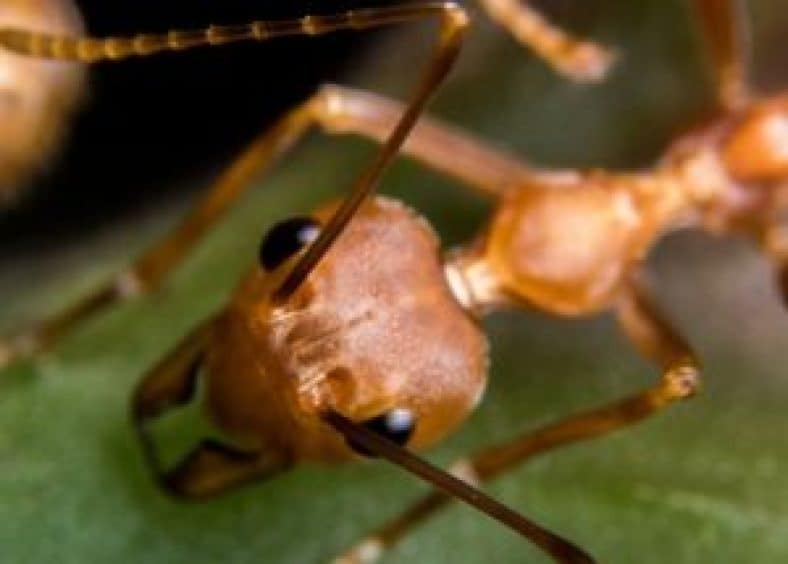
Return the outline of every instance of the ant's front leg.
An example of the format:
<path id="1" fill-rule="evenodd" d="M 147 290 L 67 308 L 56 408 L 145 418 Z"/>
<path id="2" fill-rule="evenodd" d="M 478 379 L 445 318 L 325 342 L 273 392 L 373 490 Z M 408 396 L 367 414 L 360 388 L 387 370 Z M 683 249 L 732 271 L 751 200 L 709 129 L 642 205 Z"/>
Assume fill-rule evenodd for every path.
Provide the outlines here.
<path id="1" fill-rule="evenodd" d="M 305 106 L 301 106 L 282 119 L 250 145 L 248 149 L 235 161 L 209 189 L 206 195 L 177 228 L 147 250 L 126 269 L 79 301 L 58 314 L 35 325 L 30 329 L 0 341 L 0 368 L 20 358 L 25 358 L 50 349 L 58 340 L 87 319 L 121 302 L 156 291 L 174 269 L 215 225 L 249 187 L 252 178 L 295 143 L 310 124 L 310 116 Z"/>
<path id="2" fill-rule="evenodd" d="M 692 0 L 698 17 L 716 75 L 716 83 L 719 103 L 727 110 L 735 110 L 744 106 L 751 100 L 751 94 L 748 73 L 750 69 L 751 39 L 747 31 L 747 10 L 743 0 Z"/>
<path id="3" fill-rule="evenodd" d="M 696 394 L 700 384 L 700 368 L 690 347 L 659 314 L 638 282 L 634 279 L 622 294 L 618 309 L 619 321 L 626 333 L 641 352 L 660 365 L 662 372 L 660 380 L 650 388 L 600 408 L 579 413 L 537 430 L 528 432 L 512 441 L 483 449 L 452 464 L 452 473 L 471 483 L 479 484 L 500 476 L 533 457 L 575 443 L 603 436 L 628 427 L 658 413 L 678 401 Z M 364 539 L 335 560 L 335 564 L 368 564 L 377 560 L 383 553 L 401 540 L 417 526 L 451 502 L 450 498 L 439 492 L 433 492 L 414 503 L 399 516 L 375 530 Z"/>
<path id="4" fill-rule="evenodd" d="M 145 252 L 126 270 L 79 302 L 60 314 L 39 324 L 36 328 L 0 343 L 0 365 L 49 349 L 61 337 L 85 320 L 117 303 L 157 290 L 172 270 L 179 264 L 250 186 L 252 178 L 267 169 L 296 143 L 311 127 L 316 126 L 331 135 L 358 135 L 381 143 L 385 142 L 406 108 L 404 104 L 369 92 L 335 85 L 322 86 L 313 97 L 292 111 L 262 135 L 235 161 L 209 190 L 204 198 L 176 229 Z M 454 128 L 430 118 L 421 118 L 402 148 L 403 152 L 438 170 L 454 177 L 483 195 L 498 198 L 510 189 L 545 174 L 520 163 L 514 158 Z"/>

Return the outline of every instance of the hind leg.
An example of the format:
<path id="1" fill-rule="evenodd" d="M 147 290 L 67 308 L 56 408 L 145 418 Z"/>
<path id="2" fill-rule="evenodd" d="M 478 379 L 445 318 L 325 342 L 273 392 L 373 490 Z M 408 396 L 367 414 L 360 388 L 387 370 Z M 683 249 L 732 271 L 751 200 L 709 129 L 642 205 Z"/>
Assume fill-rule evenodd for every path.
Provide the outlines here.
<path id="1" fill-rule="evenodd" d="M 654 385 L 640 392 L 602 407 L 573 415 L 537 430 L 528 432 L 508 442 L 488 447 L 455 462 L 451 467 L 455 475 L 473 484 L 486 482 L 510 471 L 531 458 L 571 444 L 604 436 L 626 428 L 661 412 L 668 407 L 695 394 L 700 387 L 700 368 L 690 347 L 660 315 L 638 282 L 633 281 L 629 289 L 623 293 L 618 309 L 620 323 L 625 332 L 641 352 L 661 367 L 661 377 Z M 397 517 L 372 532 L 364 539 L 336 559 L 335 564 L 368 564 L 375 561 L 387 550 L 404 538 L 420 524 L 450 503 L 452 499 L 437 491 L 425 496 L 413 504 Z"/>
<path id="2" fill-rule="evenodd" d="M 604 78 L 615 60 L 615 56 L 612 51 L 598 44 L 575 38 L 546 20 L 542 15 L 523 0 L 480 0 L 482 6 L 492 20 L 508 31 L 517 41 L 528 47 L 560 73 L 577 82 L 597 82 Z"/>

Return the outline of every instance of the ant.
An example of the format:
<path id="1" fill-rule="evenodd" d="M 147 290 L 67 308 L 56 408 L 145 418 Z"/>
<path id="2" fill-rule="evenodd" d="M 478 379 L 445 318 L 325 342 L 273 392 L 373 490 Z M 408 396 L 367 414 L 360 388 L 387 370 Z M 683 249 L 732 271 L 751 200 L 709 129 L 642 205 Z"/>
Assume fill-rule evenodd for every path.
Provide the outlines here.
<path id="1" fill-rule="evenodd" d="M 231 167 L 205 201 L 176 232 L 111 285 L 66 314 L 9 346 L 9 356 L 46 347 L 79 319 L 118 300 L 152 290 L 240 192 L 250 176 L 285 151 L 314 124 L 331 133 L 361 135 L 383 143 L 381 152 L 346 200 L 275 225 L 262 240 L 258 267 L 245 277 L 226 308 L 196 328 L 144 378 L 132 399 L 132 415 L 147 459 L 159 483 L 174 496 L 204 498 L 245 482 L 270 478 L 302 460 L 341 460 L 363 456 L 380 455 L 504 522 L 561 562 L 592 562 L 584 551 L 483 495 L 476 486 L 545 451 L 624 428 L 698 392 L 701 368 L 691 347 L 655 308 L 638 272 L 644 258 L 665 233 L 690 226 L 716 233 L 743 233 L 758 240 L 781 267 L 783 281 L 788 247 L 780 217 L 788 166 L 788 99 L 783 95 L 757 99 L 746 82 L 746 38 L 737 4 L 723 0 L 694 0 L 719 76 L 719 115 L 708 124 L 676 140 L 653 169 L 629 173 L 542 170 L 530 167 L 454 128 L 419 115 L 452 64 L 468 19 L 456 3 L 407 4 L 335 16 L 312 16 L 288 25 L 212 28 L 208 33 L 174 32 L 165 37 L 72 41 L 31 35 L 19 30 L 0 30 L 0 45 L 28 54 L 95 60 L 261 36 L 277 31 L 317 33 L 333 28 L 370 27 L 441 13 L 443 35 L 436 57 L 408 106 L 373 94 L 338 86 L 326 86 L 279 121 Z M 434 444 L 459 425 L 481 400 L 486 379 L 487 343 L 475 319 L 501 308 L 535 308 L 558 316 L 581 317 L 612 310 L 637 349 L 661 368 L 661 378 L 652 387 L 603 407 L 576 415 L 460 460 L 446 474 L 410 453 Z M 437 238 L 422 218 L 399 202 L 371 195 L 378 179 L 399 149 L 497 201 L 497 207 L 484 230 L 471 243 L 440 258 Z M 200 375 L 206 379 L 206 406 L 216 424 L 238 442 L 234 445 L 205 440 L 173 469 L 163 469 L 147 425 L 166 411 L 191 401 Z M 338 558 L 338 563 L 371 562 L 451 498 L 436 491 Z"/>
<path id="2" fill-rule="evenodd" d="M 0 144 L 0 203 L 12 200 L 31 179 L 49 160 L 61 143 L 70 118 L 83 99 L 85 76 L 83 65 L 71 63 L 36 60 L 3 50 L 0 53 Z M 5 0 L 0 7 L 0 26 L 20 26 L 48 33 L 78 35 L 85 31 L 79 12 L 70 0 Z"/>
<path id="3" fill-rule="evenodd" d="M 464 419 L 483 395 L 487 362 L 485 337 L 449 286 L 438 256 L 438 240 L 422 218 L 395 201 L 371 196 L 381 176 L 393 160 L 457 58 L 470 19 L 465 10 L 455 1 L 426 1 L 331 14 L 129 37 L 96 38 L 10 26 L 0 28 L 0 50 L 33 58 L 93 63 L 242 41 L 264 41 L 284 36 L 324 34 L 347 30 L 361 30 L 431 19 L 439 21 L 440 36 L 434 53 L 407 106 L 365 117 L 365 109 L 378 113 L 373 94 L 327 85 L 260 136 L 224 173 L 197 209 L 171 234 L 110 283 L 60 315 L 0 345 L 0 365 L 44 351 L 81 320 L 119 301 L 151 292 L 241 194 L 253 174 L 268 167 L 315 124 L 330 132 L 367 126 L 379 133 L 382 147 L 343 202 L 326 206 L 312 216 L 291 219 L 272 228 L 261 245 L 258 269 L 246 279 L 228 308 L 200 325 L 142 381 L 132 399 L 132 417 L 147 462 L 160 486 L 177 497 L 202 498 L 250 481 L 271 477 L 301 460 L 337 460 L 380 455 L 463 500 L 517 531 L 560 561 L 587 562 L 591 559 L 580 549 L 495 500 L 464 481 L 414 456 L 404 445 L 422 448 L 438 441 Z M 205 440 L 173 469 L 164 470 L 148 427 L 152 419 L 194 397 L 197 377 L 204 373 L 208 382 L 207 408 L 215 422 L 238 442 L 234 445 Z M 546 53 L 573 46 L 574 40 L 556 31 L 531 41 L 547 44 Z M 414 348 L 411 325 L 423 328 L 419 343 L 452 341 L 437 358 L 429 347 Z M 367 260 L 400 249 L 400 258 L 375 271 L 368 269 Z M 278 395 L 264 413 L 250 406 Z M 530 28 L 545 33 L 553 28 L 540 18 Z M 249 346 L 267 348 L 258 359 L 251 358 Z M 346 245 L 353 238 L 357 254 Z M 407 370 L 397 366 L 409 357 Z"/>

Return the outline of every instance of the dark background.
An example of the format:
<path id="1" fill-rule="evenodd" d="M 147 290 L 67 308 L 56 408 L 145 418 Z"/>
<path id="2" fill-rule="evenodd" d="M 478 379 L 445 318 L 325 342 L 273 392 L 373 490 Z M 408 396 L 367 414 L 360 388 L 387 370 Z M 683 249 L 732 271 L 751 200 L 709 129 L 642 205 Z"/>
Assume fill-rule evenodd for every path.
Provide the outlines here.
<path id="1" fill-rule="evenodd" d="M 365 50 L 390 30 L 344 33 L 320 37 L 286 38 L 263 44 L 249 43 L 94 65 L 89 74 L 87 99 L 60 154 L 11 209 L 0 209 L 0 256 L 27 254 L 66 243 L 126 216 L 155 206 L 164 199 L 205 187 L 205 181 L 283 111 L 304 99 L 323 81 L 341 81 L 360 60 Z M 77 0 L 88 30 L 94 36 L 121 35 L 203 27 L 211 23 L 226 24 L 333 12 L 388 4 L 387 0 L 113 0 Z M 610 1 L 594 0 L 579 5 L 571 0 L 536 1 L 544 13 L 571 27 L 581 27 L 590 15 L 605 10 Z"/>
<path id="2" fill-rule="evenodd" d="M 60 156 L 12 210 L 0 211 L 0 250 L 27 250 L 69 238 L 143 205 L 153 205 L 163 196 L 196 183 L 187 180 L 202 175 L 228 159 L 281 112 L 307 96 L 321 81 L 340 77 L 349 60 L 374 34 L 342 34 L 324 37 L 283 39 L 264 44 L 240 44 L 93 66 L 90 73 L 88 99 Z M 89 33 L 99 36 L 198 28 L 214 23 L 238 23 L 261 19 L 285 18 L 379 4 L 369 0 L 338 1 L 270 0 L 112 0 L 79 0 Z"/>

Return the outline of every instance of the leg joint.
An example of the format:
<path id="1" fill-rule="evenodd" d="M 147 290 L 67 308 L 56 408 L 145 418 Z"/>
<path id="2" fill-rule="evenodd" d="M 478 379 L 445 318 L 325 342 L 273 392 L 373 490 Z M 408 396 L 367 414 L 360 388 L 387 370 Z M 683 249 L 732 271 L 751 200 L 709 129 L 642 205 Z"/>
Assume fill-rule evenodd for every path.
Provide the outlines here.
<path id="1" fill-rule="evenodd" d="M 671 396 L 679 399 L 686 398 L 693 396 L 699 392 L 701 388 L 701 369 L 697 362 L 691 358 L 687 358 L 674 363 L 668 368 L 664 374 L 663 379 L 667 390 Z"/>

